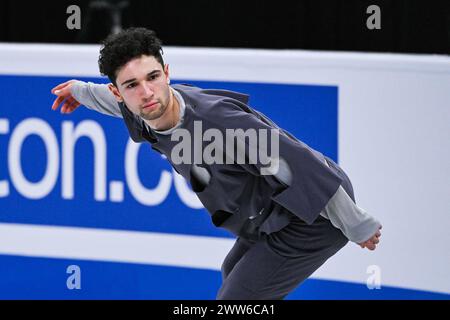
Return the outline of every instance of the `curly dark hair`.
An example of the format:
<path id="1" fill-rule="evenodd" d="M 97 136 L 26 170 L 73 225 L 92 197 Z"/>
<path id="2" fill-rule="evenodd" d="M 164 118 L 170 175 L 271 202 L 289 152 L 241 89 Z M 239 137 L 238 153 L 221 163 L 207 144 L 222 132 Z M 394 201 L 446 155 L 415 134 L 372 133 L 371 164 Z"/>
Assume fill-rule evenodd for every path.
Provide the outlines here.
<path id="1" fill-rule="evenodd" d="M 162 56 L 163 53 L 161 40 L 156 35 L 154 31 L 144 28 L 129 28 L 117 34 L 110 35 L 103 41 L 98 62 L 100 73 L 107 76 L 113 84 L 116 84 L 117 71 L 132 59 L 145 55 L 152 56 L 164 67 L 164 62 Z"/>

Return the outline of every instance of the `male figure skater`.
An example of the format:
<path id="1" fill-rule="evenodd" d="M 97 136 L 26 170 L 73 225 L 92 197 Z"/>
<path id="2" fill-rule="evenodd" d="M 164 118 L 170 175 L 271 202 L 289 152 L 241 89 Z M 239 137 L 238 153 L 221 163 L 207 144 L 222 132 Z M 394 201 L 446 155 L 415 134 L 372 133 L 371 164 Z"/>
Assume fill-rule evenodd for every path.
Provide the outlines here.
<path id="1" fill-rule="evenodd" d="M 81 104 L 93 110 L 124 119 L 132 139 L 137 142 L 149 142 L 153 149 L 165 155 L 174 168 L 188 181 L 211 216 L 214 225 L 225 228 L 237 236 L 237 240 L 222 264 L 223 282 L 216 299 L 282 299 L 350 241 L 374 251 L 379 241 L 381 224 L 355 204 L 352 186 L 348 177 L 336 163 L 280 128 L 267 117 L 249 106 L 247 95 L 232 91 L 205 89 L 180 84 L 170 86 L 168 65 L 163 63 L 161 43 L 153 31 L 142 28 L 131 28 L 109 37 L 104 41 L 99 58 L 100 73 L 109 77 L 111 83 L 107 85 L 72 80 L 58 85 L 51 91 L 57 96 L 52 107 L 54 111 L 61 105 L 61 113 L 71 113 Z M 226 136 L 228 129 L 278 130 L 278 154 L 271 158 L 276 165 L 274 170 L 264 173 L 262 162 L 235 161 L 240 156 L 248 161 L 252 147 L 246 144 L 235 152 L 222 145 L 216 151 L 229 160 L 225 163 L 202 161 L 181 161 L 174 149 L 178 147 L 176 137 L 183 130 L 193 133 L 199 123 L 206 129 L 212 129 Z M 257 149 L 270 147 L 258 144 Z"/>

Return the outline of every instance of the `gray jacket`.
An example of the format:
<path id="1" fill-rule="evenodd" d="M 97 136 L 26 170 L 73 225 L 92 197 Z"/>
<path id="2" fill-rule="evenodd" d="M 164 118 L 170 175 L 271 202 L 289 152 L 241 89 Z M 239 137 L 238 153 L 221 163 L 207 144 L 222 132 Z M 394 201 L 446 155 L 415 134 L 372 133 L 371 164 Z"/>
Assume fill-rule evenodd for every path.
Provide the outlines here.
<path id="1" fill-rule="evenodd" d="M 210 214 L 214 225 L 225 228 L 237 236 L 252 237 L 258 236 L 259 232 L 271 233 L 277 231 L 289 223 L 288 211 L 309 224 L 313 223 L 319 214 L 331 220 L 334 225 L 342 230 L 351 241 L 360 242 L 366 240 L 377 231 L 379 223 L 355 205 L 352 186 L 346 174 L 336 163 L 297 139 L 286 131 L 280 128 L 267 117 L 247 105 L 249 96 L 241 93 L 223 90 L 202 89 L 186 85 L 175 85 L 171 86 L 182 96 L 185 104 L 184 118 L 179 127 L 192 131 L 194 121 L 202 121 L 203 131 L 212 128 L 218 129 L 225 134 L 225 130 L 230 128 L 279 129 L 280 133 L 279 140 L 280 172 L 289 172 L 289 181 L 274 175 L 261 175 L 261 164 L 177 164 L 171 160 L 171 151 L 176 142 L 171 140 L 169 135 L 162 135 L 148 127 L 141 118 L 134 114 L 122 103 L 118 104 L 105 86 L 77 82 L 72 89 L 72 93 L 77 100 L 88 107 L 107 114 L 122 117 L 134 142 L 150 142 L 153 149 L 165 155 L 174 168 L 190 183 L 194 191 Z M 200 169 L 207 171 L 210 178 L 206 185 L 201 177 Z"/>

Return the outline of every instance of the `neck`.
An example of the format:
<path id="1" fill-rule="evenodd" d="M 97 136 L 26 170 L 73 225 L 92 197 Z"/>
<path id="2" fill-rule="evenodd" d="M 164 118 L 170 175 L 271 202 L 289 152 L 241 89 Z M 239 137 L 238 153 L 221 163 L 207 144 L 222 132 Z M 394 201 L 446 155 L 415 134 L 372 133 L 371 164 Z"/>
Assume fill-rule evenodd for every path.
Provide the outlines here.
<path id="1" fill-rule="evenodd" d="M 154 120 L 145 120 L 151 127 L 159 131 L 169 130 L 174 127 L 178 123 L 180 115 L 179 112 L 180 107 L 178 102 L 173 93 L 171 88 L 169 102 L 166 110 L 163 115 L 159 118 Z"/>

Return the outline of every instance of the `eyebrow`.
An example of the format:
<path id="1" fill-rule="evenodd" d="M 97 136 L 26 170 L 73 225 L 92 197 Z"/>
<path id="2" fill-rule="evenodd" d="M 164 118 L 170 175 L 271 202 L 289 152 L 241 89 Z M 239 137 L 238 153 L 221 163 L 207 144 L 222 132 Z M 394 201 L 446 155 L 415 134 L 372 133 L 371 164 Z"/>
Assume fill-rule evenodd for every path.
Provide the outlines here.
<path id="1" fill-rule="evenodd" d="M 133 78 L 125 81 L 121 84 L 122 86 L 129 83 L 133 82 L 137 79 L 135 78 Z M 157 69 L 155 70 L 154 70 L 147 74 L 147 76 L 150 76 L 155 74 L 161 72 L 161 71 Z"/>

